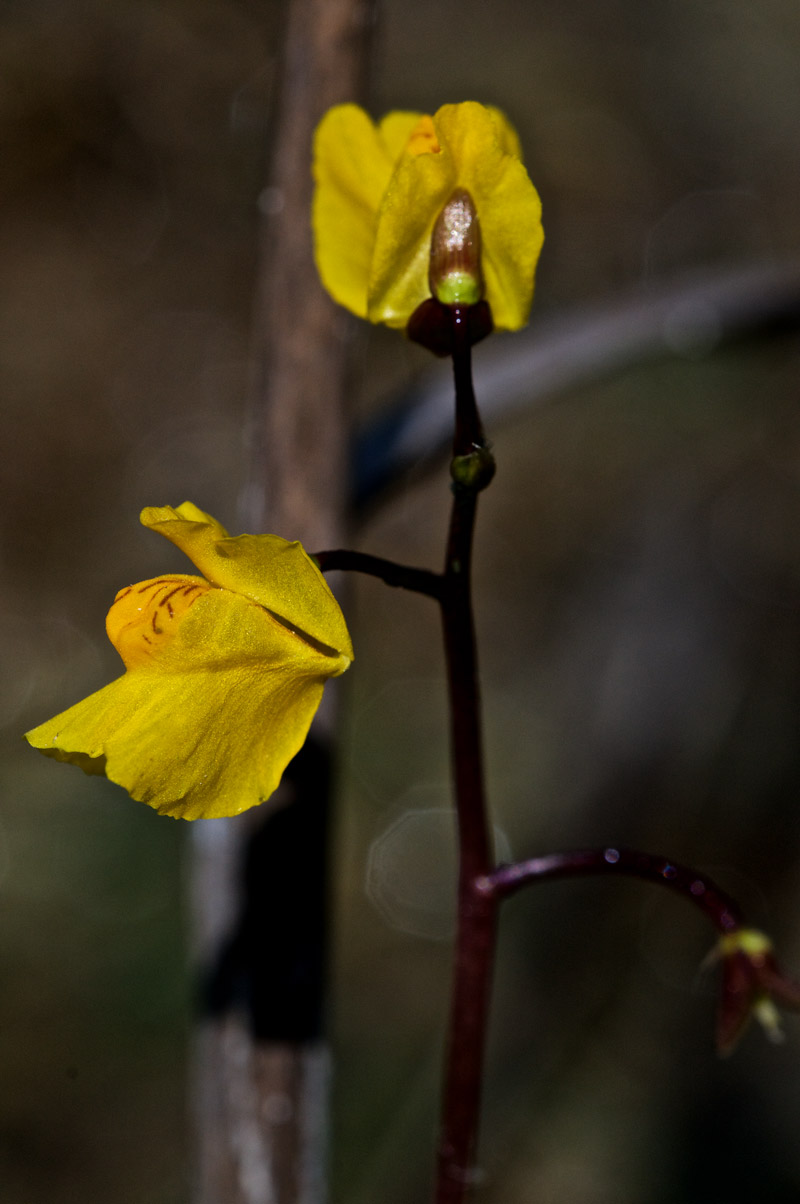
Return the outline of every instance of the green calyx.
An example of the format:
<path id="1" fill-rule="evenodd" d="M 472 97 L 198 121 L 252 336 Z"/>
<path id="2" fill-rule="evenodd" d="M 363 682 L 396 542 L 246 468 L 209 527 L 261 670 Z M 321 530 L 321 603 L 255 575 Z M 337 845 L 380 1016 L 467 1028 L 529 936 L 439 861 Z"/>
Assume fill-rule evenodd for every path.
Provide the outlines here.
<path id="1" fill-rule="evenodd" d="M 435 289 L 436 299 L 443 304 L 453 306 L 469 306 L 477 304 L 481 300 L 483 290 L 481 280 L 470 272 L 464 271 L 452 271 L 436 282 Z"/>

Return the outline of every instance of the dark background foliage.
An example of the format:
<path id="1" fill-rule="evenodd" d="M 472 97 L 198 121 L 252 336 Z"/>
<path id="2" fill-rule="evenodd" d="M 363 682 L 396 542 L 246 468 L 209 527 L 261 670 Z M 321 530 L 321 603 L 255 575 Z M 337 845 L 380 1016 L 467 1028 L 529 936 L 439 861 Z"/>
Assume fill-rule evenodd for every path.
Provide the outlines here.
<path id="1" fill-rule="evenodd" d="M 185 934 L 185 833 L 109 785 L 35 756 L 19 733 L 108 680 L 118 663 L 102 632 L 105 612 L 118 587 L 181 563 L 136 521 L 141 506 L 193 500 L 235 527 L 258 208 L 279 203 L 265 178 L 281 6 L 253 0 L 32 0 L 0 9 L 0 125 L 3 149 L 0 299 L 3 437 L 0 477 L 2 801 L 0 805 L 0 1183 L 7 1204 L 185 1202 L 187 1139 L 185 1064 L 191 989 Z M 797 703 L 800 635 L 798 350 L 791 334 L 716 346 L 712 320 L 707 338 L 688 342 L 667 331 L 672 354 L 578 387 L 491 431 L 500 470 L 479 521 L 477 581 L 490 784 L 501 848 L 516 856 L 593 843 L 641 845 L 712 871 L 777 938 L 785 962 L 800 969 Z M 473 98 L 500 104 L 517 124 L 544 207 L 547 234 L 533 323 L 696 271 L 794 259 L 799 245 L 800 14 L 788 0 L 559 1 L 382 5 L 373 74 L 373 111 Z M 544 886 L 508 904 L 499 965 L 483 1152 L 485 1204 L 782 1204 L 800 1193 L 800 1023 L 790 1017 L 782 1050 L 751 1033 L 733 1059 L 720 1063 L 712 1049 L 713 976 L 697 974 L 713 934 L 682 903 L 638 884 L 586 882 Z M 432 604 L 359 580 L 346 601 L 359 659 L 342 686 L 344 740 L 335 839 L 332 1022 L 335 1058 L 334 1201 L 405 1204 L 426 1194 L 448 968 L 449 892 L 438 881 L 450 851 L 443 685 Z M 437 566 L 448 508 L 444 473 L 410 472 L 406 488 L 364 520 L 359 547 Z M 355 406 L 362 417 L 429 368 L 426 354 L 390 333 L 352 324 Z"/>

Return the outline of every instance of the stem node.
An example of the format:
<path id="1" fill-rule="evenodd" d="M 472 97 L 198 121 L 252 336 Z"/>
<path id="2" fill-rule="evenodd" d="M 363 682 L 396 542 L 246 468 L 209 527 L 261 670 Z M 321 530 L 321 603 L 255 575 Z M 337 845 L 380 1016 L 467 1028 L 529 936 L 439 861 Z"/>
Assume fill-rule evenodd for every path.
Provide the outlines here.
<path id="1" fill-rule="evenodd" d="M 495 461 L 490 449 L 484 445 L 480 445 L 465 454 L 454 456 L 450 464 L 450 472 L 455 488 L 461 487 L 476 492 L 482 491 L 490 484 L 495 474 L 496 468 Z"/>

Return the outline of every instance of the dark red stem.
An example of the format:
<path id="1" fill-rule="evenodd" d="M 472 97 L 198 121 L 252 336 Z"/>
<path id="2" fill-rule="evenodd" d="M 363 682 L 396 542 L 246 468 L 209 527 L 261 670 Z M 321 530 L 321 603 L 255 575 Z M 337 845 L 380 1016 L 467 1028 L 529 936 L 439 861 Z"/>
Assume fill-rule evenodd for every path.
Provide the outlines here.
<path id="1" fill-rule="evenodd" d="M 467 311 L 455 307 L 452 311 L 453 335 L 453 360 L 456 407 L 453 452 L 454 457 L 465 455 L 477 448 L 484 448 L 486 444 L 473 386 L 471 362 L 471 339 Z"/>
<path id="2" fill-rule="evenodd" d="M 742 926 L 743 920 L 738 904 L 707 876 L 691 868 L 665 858 L 630 849 L 607 847 L 552 854 L 497 868 L 488 874 L 477 884 L 479 889 L 491 897 L 499 900 L 532 883 L 550 879 L 594 874 L 631 876 L 664 886 L 678 893 L 703 911 L 723 935 Z"/>
<path id="3" fill-rule="evenodd" d="M 336 570 L 355 571 L 377 577 L 390 586 L 402 588 L 440 599 L 442 592 L 442 576 L 437 573 L 400 564 L 390 560 L 364 553 L 342 549 L 337 549 L 314 553 L 312 558 L 318 563 L 322 573 Z"/>
<path id="4" fill-rule="evenodd" d="M 453 500 L 442 584 L 441 606 L 451 719 L 451 740 L 459 853 L 458 915 L 435 1201 L 439 1204 L 461 1204 L 473 1179 L 491 979 L 494 957 L 497 898 L 476 885 L 491 872 L 492 854 L 485 802 L 477 660 L 471 596 L 471 557 L 478 488 L 453 481 Z M 469 336 L 462 312 L 454 310 L 453 318 L 456 419 L 453 459 L 484 449 L 485 443 L 472 387 Z"/>

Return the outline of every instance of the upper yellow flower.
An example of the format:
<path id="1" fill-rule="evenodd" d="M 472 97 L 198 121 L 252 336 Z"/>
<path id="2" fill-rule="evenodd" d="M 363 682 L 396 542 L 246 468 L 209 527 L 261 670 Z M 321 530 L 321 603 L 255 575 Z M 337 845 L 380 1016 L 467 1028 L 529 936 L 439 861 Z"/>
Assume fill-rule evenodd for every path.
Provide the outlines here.
<path id="1" fill-rule="evenodd" d="M 270 797 L 286 766 L 301 746 L 320 701 L 325 680 L 346 671 L 354 655 L 342 612 L 318 569 L 299 544 L 271 535 L 229 536 L 220 523 L 187 501 L 179 507 L 146 508 L 141 515 L 143 525 L 165 536 L 185 552 L 204 577 L 167 575 L 121 589 L 107 617 L 107 632 L 127 668 L 122 677 L 25 735 L 32 745 L 48 755 L 77 764 L 88 773 L 103 774 L 163 814 L 189 819 L 234 815 Z"/>
<path id="2" fill-rule="evenodd" d="M 432 235 L 437 219 L 456 192 L 466 191 L 475 208 L 480 229 L 483 291 L 496 328 L 514 330 L 526 324 L 532 300 L 535 268 L 543 240 L 540 200 L 522 164 L 517 134 L 501 111 L 472 102 L 442 106 L 433 117 L 409 112 L 391 112 L 376 125 L 362 109 L 350 103 L 330 109 L 317 128 L 314 145 L 315 192 L 313 209 L 316 261 L 323 284 L 335 300 L 359 316 L 404 329 L 415 309 L 432 295 L 429 280 Z"/>

